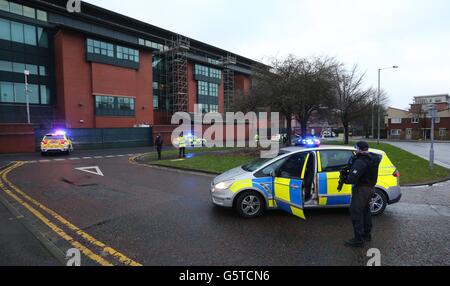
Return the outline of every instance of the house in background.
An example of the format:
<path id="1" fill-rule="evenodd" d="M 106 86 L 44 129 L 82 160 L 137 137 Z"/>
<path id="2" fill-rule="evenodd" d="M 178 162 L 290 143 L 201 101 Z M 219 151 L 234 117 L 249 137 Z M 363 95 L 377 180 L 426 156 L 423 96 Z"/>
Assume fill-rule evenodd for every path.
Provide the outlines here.
<path id="1" fill-rule="evenodd" d="M 431 137 L 432 122 L 428 112 L 428 108 L 430 104 L 434 104 L 438 112 L 438 116 L 435 123 L 435 140 L 450 140 L 450 95 L 432 95 L 430 96 L 423 96 L 415 97 L 414 101 L 409 110 L 405 110 L 393 108 L 392 107 L 388 108 L 387 115 L 385 119 L 385 123 L 387 127 L 389 139 L 406 140 L 429 140 Z"/>

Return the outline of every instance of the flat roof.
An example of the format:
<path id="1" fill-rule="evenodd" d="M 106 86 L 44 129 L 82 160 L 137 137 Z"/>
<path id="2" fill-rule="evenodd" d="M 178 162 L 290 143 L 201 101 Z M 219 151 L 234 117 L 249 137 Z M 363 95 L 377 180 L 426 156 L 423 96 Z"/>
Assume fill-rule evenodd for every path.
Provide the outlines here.
<path id="1" fill-rule="evenodd" d="M 444 96 L 446 97 L 450 97 L 450 95 L 448 94 L 435 94 L 437 95 L 432 95 L 416 96 L 414 97 L 415 99 L 420 98 L 425 98 L 440 97 Z"/>
<path id="2" fill-rule="evenodd" d="M 51 12 L 62 14 L 67 17 L 70 17 L 79 20 L 89 22 L 95 21 L 95 24 L 103 25 L 114 29 L 118 29 L 135 36 L 144 38 L 149 36 L 153 37 L 155 41 L 159 40 L 162 41 L 166 40 L 170 41 L 174 39 L 178 36 L 184 37 L 190 40 L 192 50 L 211 54 L 211 56 L 216 56 L 225 57 L 229 55 L 236 57 L 238 65 L 242 65 L 248 67 L 255 65 L 264 65 L 259 62 L 234 53 L 188 37 L 150 24 L 92 4 L 86 2 L 82 2 L 82 9 L 81 13 L 68 13 L 66 10 L 67 0 L 12 0 L 25 5 L 32 3 Z"/>

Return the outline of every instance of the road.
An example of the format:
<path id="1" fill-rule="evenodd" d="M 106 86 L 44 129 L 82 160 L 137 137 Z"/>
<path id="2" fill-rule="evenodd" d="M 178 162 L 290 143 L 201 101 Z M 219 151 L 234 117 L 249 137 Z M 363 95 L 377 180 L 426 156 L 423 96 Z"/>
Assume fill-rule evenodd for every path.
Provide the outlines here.
<path id="1" fill-rule="evenodd" d="M 196 265 L 227 266 L 339 265 L 365 265 L 367 261 L 366 253 L 369 248 L 380 248 L 383 265 L 450 265 L 450 182 L 432 187 L 404 189 L 404 196 L 401 203 L 389 207 L 384 215 L 375 218 L 374 241 L 362 249 L 351 249 L 343 247 L 343 241 L 351 236 L 352 230 L 347 209 L 306 211 L 307 220 L 303 221 L 279 211 L 272 211 L 255 220 L 241 220 L 233 211 L 213 207 L 210 202 L 209 189 L 212 177 L 151 168 L 130 163 L 127 156 L 116 157 L 105 152 L 96 158 L 73 160 L 63 157 L 50 157 L 48 161 L 30 160 L 6 170 L 1 179 L 3 186 L 1 196 L 23 215 L 27 224 L 32 225 L 54 246 L 62 253 L 75 246 L 82 250 L 82 265 L 138 265 L 163 266 Z M 98 166 L 104 177 L 75 169 Z M 28 265 L 34 262 L 21 260 L 18 265 Z M 0 265 L 8 264 L 4 257 L 0 255 Z"/>
<path id="2" fill-rule="evenodd" d="M 430 149 L 430 143 L 410 142 L 385 142 L 387 143 L 405 150 L 416 155 L 421 157 L 429 161 Z M 435 160 L 436 164 L 437 164 L 450 169 L 450 143 L 436 143 L 435 146 Z"/>

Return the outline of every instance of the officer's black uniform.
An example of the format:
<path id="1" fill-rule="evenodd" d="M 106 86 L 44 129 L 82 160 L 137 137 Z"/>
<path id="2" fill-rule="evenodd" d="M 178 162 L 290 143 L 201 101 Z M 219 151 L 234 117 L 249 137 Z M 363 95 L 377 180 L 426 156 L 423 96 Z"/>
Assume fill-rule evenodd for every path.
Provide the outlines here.
<path id="1" fill-rule="evenodd" d="M 375 188 L 378 178 L 378 171 L 382 156 L 368 152 L 369 146 L 366 142 L 358 142 L 357 147 L 361 152 L 350 160 L 350 172 L 346 184 L 350 184 L 353 185 L 352 196 L 352 200 L 350 208 L 350 212 L 354 230 L 354 239 L 345 242 L 347 246 L 363 246 L 364 240 L 369 241 L 371 240 L 372 223 L 372 216 L 370 208 L 370 204 L 375 192 Z"/>
<path id="2" fill-rule="evenodd" d="M 159 135 L 158 135 L 155 141 L 155 144 L 158 155 L 158 160 L 161 160 L 162 158 L 162 152 L 163 140 L 161 136 Z"/>

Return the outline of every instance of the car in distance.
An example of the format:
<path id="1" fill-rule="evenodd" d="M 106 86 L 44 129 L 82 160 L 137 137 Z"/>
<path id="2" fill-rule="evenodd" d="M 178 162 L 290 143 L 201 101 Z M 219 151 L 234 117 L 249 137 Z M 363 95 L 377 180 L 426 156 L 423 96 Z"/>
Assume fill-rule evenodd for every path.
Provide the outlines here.
<path id="1" fill-rule="evenodd" d="M 74 151 L 72 140 L 68 137 L 66 133 L 62 131 L 58 131 L 54 133 L 46 134 L 41 141 L 40 148 L 42 155 L 46 155 L 52 153 L 64 153 L 68 155 Z"/>
<path id="2" fill-rule="evenodd" d="M 214 205 L 229 208 L 234 208 L 241 217 L 252 218 L 259 216 L 267 209 L 279 209 L 304 219 L 304 209 L 313 208 L 349 208 L 352 197 L 352 185 L 344 185 L 343 191 L 338 191 L 340 172 L 348 163 L 350 158 L 355 155 L 356 149 L 351 147 L 335 146 L 325 146 L 314 148 L 304 148 L 292 147 L 281 150 L 279 155 L 273 159 L 258 159 L 248 164 L 231 170 L 215 178 L 211 185 L 211 198 Z M 400 174 L 384 151 L 369 149 L 374 153 L 382 156 L 377 184 L 375 188 L 375 193 L 370 205 L 372 214 L 379 215 L 383 213 L 387 206 L 399 202 L 402 196 L 400 185 Z"/>
<path id="3" fill-rule="evenodd" d="M 207 140 L 202 138 L 200 138 L 192 134 L 188 134 L 184 136 L 184 140 L 186 147 L 202 147 L 206 146 L 207 142 Z M 176 147 L 180 146 L 179 145 L 179 138 L 175 138 L 173 141 L 173 145 Z"/>

